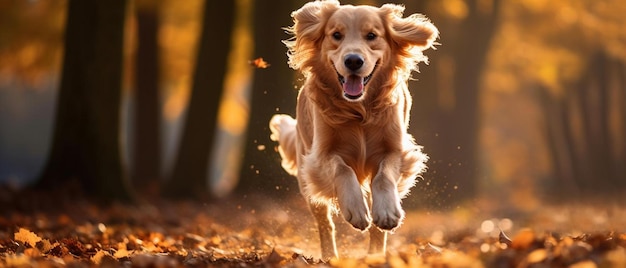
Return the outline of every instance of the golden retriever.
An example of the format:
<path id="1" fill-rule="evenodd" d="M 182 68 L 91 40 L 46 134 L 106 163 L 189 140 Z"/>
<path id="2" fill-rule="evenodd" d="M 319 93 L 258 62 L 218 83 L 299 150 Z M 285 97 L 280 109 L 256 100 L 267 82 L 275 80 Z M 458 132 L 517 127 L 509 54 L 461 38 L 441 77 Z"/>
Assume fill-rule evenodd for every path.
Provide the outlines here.
<path id="1" fill-rule="evenodd" d="M 291 14 L 295 24 L 287 29 L 294 37 L 286 42 L 290 66 L 303 73 L 305 80 L 297 99 L 297 119 L 281 114 L 276 115 L 270 120 L 271 138 L 279 143 L 278 149 L 285 170 L 298 178 L 301 193 L 307 199 L 318 226 L 323 260 L 337 256 L 334 226 L 331 214 L 339 210 L 346 221 L 359 230 L 370 230 L 370 242 L 369 253 L 385 253 L 387 231 L 393 230 L 401 224 L 404 214 L 400 201 L 407 195 L 417 176 L 425 170 L 427 157 L 407 131 L 412 100 L 406 84 L 418 62 L 427 61 L 422 51 L 431 47 L 438 36 L 438 30 L 428 19 L 419 14 L 403 17 L 404 6 L 387 3 L 381 7 L 342 5 L 336 0 L 310 2 Z"/>

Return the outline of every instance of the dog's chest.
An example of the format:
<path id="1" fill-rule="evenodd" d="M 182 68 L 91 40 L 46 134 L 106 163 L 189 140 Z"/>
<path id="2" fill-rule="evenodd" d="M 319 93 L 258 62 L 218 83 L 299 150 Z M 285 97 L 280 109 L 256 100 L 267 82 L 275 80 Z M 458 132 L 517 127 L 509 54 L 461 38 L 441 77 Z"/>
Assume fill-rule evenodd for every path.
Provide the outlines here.
<path id="1" fill-rule="evenodd" d="M 347 165 L 353 168 L 360 180 L 370 176 L 378 166 L 383 157 L 389 150 L 389 144 L 384 134 L 384 130 L 379 127 L 375 128 L 358 126 L 353 126 L 344 131 L 340 131 L 334 137 L 334 141 L 330 149 L 335 153 L 340 155 Z"/>

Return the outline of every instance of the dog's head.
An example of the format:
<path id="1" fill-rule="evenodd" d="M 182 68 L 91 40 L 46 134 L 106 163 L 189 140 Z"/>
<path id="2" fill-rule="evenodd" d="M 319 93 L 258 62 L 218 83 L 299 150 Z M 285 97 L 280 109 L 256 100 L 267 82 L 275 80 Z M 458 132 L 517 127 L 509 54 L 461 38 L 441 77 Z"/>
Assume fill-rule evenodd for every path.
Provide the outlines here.
<path id="1" fill-rule="evenodd" d="M 394 81 L 406 81 L 418 62 L 427 60 L 422 51 L 432 46 L 438 35 L 438 29 L 423 16 L 416 14 L 403 18 L 404 7 L 393 4 L 386 4 L 381 7 L 341 5 L 336 0 L 310 2 L 292 13 L 294 24 L 289 30 L 295 37 L 285 42 L 289 49 L 289 62 L 291 67 L 301 71 L 307 76 L 314 71 L 317 79 L 328 80 L 323 82 L 329 87 L 334 88 L 348 101 L 362 101 L 372 84 L 377 88 L 385 86 L 391 87 L 395 86 Z"/>

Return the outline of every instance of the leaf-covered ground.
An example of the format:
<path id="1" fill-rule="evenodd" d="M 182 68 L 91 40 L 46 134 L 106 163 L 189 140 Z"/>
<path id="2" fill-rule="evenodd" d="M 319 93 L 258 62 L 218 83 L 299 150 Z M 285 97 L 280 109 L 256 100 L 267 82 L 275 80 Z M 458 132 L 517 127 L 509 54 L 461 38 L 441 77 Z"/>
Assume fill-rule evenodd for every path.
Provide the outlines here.
<path id="1" fill-rule="evenodd" d="M 577 206 L 544 208 L 524 213 L 513 210 L 490 210 L 471 205 L 443 212 L 420 210 L 409 210 L 404 225 L 395 233 L 390 236 L 388 254 L 384 256 L 366 256 L 367 236 L 351 228 L 336 216 L 340 258 L 324 262 L 319 260 L 317 232 L 303 200 L 297 196 L 279 199 L 259 196 L 238 198 L 207 203 L 154 201 L 138 205 L 115 204 L 106 206 L 96 205 L 87 201 L 59 199 L 45 202 L 22 200 L 15 206 L 5 202 L 0 207 L 0 266 L 27 267 L 92 267 L 96 266 L 123 267 L 276 267 L 280 266 L 303 267 L 313 266 L 326 267 L 563 267 L 626 267 L 626 210 L 616 206 Z"/>

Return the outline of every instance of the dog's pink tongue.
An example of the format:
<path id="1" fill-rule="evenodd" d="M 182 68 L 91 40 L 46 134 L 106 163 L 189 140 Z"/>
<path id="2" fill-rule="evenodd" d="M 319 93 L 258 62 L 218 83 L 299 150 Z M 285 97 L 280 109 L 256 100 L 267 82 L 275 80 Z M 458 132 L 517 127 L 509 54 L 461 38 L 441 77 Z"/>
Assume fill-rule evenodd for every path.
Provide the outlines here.
<path id="1" fill-rule="evenodd" d="M 350 75 L 346 80 L 343 86 L 344 93 L 350 96 L 357 97 L 361 95 L 363 91 L 364 84 L 363 83 L 363 78 L 359 76 L 354 75 Z"/>

